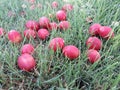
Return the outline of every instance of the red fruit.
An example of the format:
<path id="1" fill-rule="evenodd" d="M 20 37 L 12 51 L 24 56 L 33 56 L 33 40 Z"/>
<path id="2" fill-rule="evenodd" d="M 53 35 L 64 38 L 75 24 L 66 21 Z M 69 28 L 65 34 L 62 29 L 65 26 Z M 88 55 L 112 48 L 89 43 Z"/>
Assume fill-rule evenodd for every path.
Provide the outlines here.
<path id="1" fill-rule="evenodd" d="M 55 38 L 50 41 L 49 48 L 53 50 L 55 52 L 57 51 L 55 50 L 62 49 L 64 46 L 64 39 L 59 37 Z"/>
<path id="2" fill-rule="evenodd" d="M 63 49 L 63 52 L 64 56 L 72 60 L 73 59 L 79 58 L 78 57 L 80 54 L 80 52 L 78 48 L 72 45 L 67 45 L 69 46 L 65 46 Z"/>
<path id="3" fill-rule="evenodd" d="M 38 33 L 38 37 L 43 40 L 45 40 L 49 35 L 49 33 L 47 29 L 39 29 Z"/>
<path id="4" fill-rule="evenodd" d="M 58 27 L 62 30 L 66 30 L 70 28 L 70 23 L 67 21 L 61 21 L 58 26 L 60 26 Z"/>
<path id="5" fill-rule="evenodd" d="M 91 49 L 89 51 L 88 49 L 87 55 L 89 62 L 92 63 L 92 64 L 100 59 L 100 55 L 98 51 Z"/>
<path id="6" fill-rule="evenodd" d="M 24 44 L 26 45 L 22 46 L 21 50 L 21 54 L 26 54 L 24 53 L 32 54 L 34 51 L 34 46 L 31 44 Z"/>
<path id="7" fill-rule="evenodd" d="M 52 1 L 52 8 L 57 8 L 58 6 L 58 2 L 54 1 L 53 3 Z"/>
<path id="8" fill-rule="evenodd" d="M 22 54 L 22 55 L 18 57 L 18 59 L 17 63 L 19 68 L 24 71 L 30 71 L 34 69 L 36 64 L 36 62 L 32 56 L 28 54 Z"/>
<path id="9" fill-rule="evenodd" d="M 5 32 L 3 28 L 0 28 L 0 36 L 3 36 Z"/>
<path id="10" fill-rule="evenodd" d="M 51 24 L 50 22 L 50 26 L 49 30 L 56 30 L 57 28 L 57 23 L 56 22 L 52 22 Z"/>
<path id="11" fill-rule="evenodd" d="M 68 11 L 72 11 L 73 10 L 73 6 L 70 4 L 65 4 L 62 8 L 62 10 Z"/>
<path id="12" fill-rule="evenodd" d="M 95 37 L 89 37 L 86 42 L 86 46 L 90 49 L 100 50 L 102 46 L 102 42 L 99 38 Z"/>
<path id="13" fill-rule="evenodd" d="M 34 30 L 28 29 L 24 31 L 24 36 L 28 38 L 28 39 L 31 38 L 36 38 L 36 32 Z"/>
<path id="14" fill-rule="evenodd" d="M 20 33 L 19 32 L 15 30 L 12 30 L 8 32 L 8 39 L 13 43 L 20 43 L 22 41 L 22 37 Z"/>
<path id="15" fill-rule="evenodd" d="M 47 30 L 50 26 L 50 20 L 46 17 L 44 16 L 39 19 L 39 23 L 41 28 L 46 28 Z"/>
<path id="16" fill-rule="evenodd" d="M 101 26 L 100 24 L 96 23 L 92 25 L 91 25 L 89 29 L 89 34 L 92 35 L 98 35 L 100 33 L 98 33 Z"/>
<path id="17" fill-rule="evenodd" d="M 65 11 L 61 10 L 59 10 L 56 14 L 56 18 L 60 21 L 66 20 L 67 15 Z"/>
<path id="18" fill-rule="evenodd" d="M 113 29 L 108 26 L 102 26 L 99 31 L 99 35 L 103 38 L 109 39 L 108 38 L 114 37 L 114 32 L 111 30 Z"/>
<path id="19" fill-rule="evenodd" d="M 27 29 L 38 30 L 39 30 L 40 26 L 39 23 L 33 20 L 28 20 L 30 21 L 27 21 L 25 25 Z"/>

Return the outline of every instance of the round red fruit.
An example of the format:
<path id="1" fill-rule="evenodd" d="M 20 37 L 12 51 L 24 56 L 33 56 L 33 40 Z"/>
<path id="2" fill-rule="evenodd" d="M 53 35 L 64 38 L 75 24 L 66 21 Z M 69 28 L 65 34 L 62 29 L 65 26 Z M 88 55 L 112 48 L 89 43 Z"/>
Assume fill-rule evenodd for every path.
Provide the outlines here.
<path id="1" fill-rule="evenodd" d="M 39 19 L 39 23 L 41 28 L 46 28 L 47 30 L 50 26 L 50 20 L 46 17 L 44 16 Z"/>
<path id="2" fill-rule="evenodd" d="M 52 8 L 57 8 L 58 6 L 58 2 L 54 1 L 53 3 L 52 1 Z"/>
<path id="3" fill-rule="evenodd" d="M 40 28 L 39 23 L 33 20 L 28 20 L 30 21 L 27 21 L 25 25 L 27 29 L 38 30 Z"/>
<path id="4" fill-rule="evenodd" d="M 49 35 L 49 33 L 47 29 L 39 29 L 38 32 L 38 36 L 41 40 L 45 40 Z"/>
<path id="5" fill-rule="evenodd" d="M 57 20 L 61 21 L 66 20 L 67 15 L 65 11 L 63 10 L 59 10 L 56 14 L 56 16 Z"/>
<path id="6" fill-rule="evenodd" d="M 72 11 L 73 10 L 73 6 L 70 4 L 65 4 L 62 8 L 62 10 L 68 11 Z"/>
<path id="7" fill-rule="evenodd" d="M 34 30 L 28 29 L 24 31 L 24 36 L 29 39 L 30 38 L 36 38 L 36 32 Z"/>
<path id="8" fill-rule="evenodd" d="M 71 60 L 78 58 L 80 54 L 80 52 L 78 48 L 72 45 L 67 45 L 69 46 L 65 46 L 63 49 L 63 55 Z"/>
<path id="9" fill-rule="evenodd" d="M 26 54 L 24 53 L 32 54 L 34 51 L 34 46 L 31 44 L 26 44 L 22 46 L 21 50 L 21 54 Z"/>
<path id="10" fill-rule="evenodd" d="M 57 30 L 57 23 L 56 22 L 52 22 L 51 24 L 50 22 L 50 26 L 49 30 Z"/>
<path id="11" fill-rule="evenodd" d="M 99 38 L 95 37 L 89 37 L 86 42 L 86 46 L 90 49 L 100 50 L 102 47 L 102 42 Z"/>
<path id="12" fill-rule="evenodd" d="M 111 30 L 113 29 L 108 26 L 102 26 L 99 31 L 99 35 L 103 38 L 109 39 L 108 38 L 114 37 L 114 32 Z"/>
<path id="13" fill-rule="evenodd" d="M 19 68 L 24 71 L 30 71 L 34 69 L 36 64 L 36 62 L 32 56 L 28 54 L 22 54 L 22 55 L 18 57 L 18 59 L 17 63 Z"/>
<path id="14" fill-rule="evenodd" d="M 8 39 L 13 43 L 20 43 L 22 41 L 22 37 L 20 33 L 19 32 L 15 30 L 12 30 L 8 32 Z"/>
<path id="15" fill-rule="evenodd" d="M 57 37 L 55 38 L 50 41 L 49 48 L 53 50 L 55 52 L 57 51 L 55 50 L 62 49 L 64 46 L 64 39 L 59 37 Z"/>
<path id="16" fill-rule="evenodd" d="M 96 23 L 94 24 L 92 24 L 89 29 L 89 34 L 92 35 L 98 35 L 100 33 L 98 33 L 101 26 L 100 24 Z"/>
<path id="17" fill-rule="evenodd" d="M 98 51 L 91 49 L 87 51 L 87 55 L 89 62 L 93 64 L 94 63 L 100 59 L 100 55 Z"/>
<path id="18" fill-rule="evenodd" d="M 58 26 L 60 26 L 58 27 L 62 30 L 66 30 L 70 28 L 70 23 L 67 21 L 61 21 Z"/>

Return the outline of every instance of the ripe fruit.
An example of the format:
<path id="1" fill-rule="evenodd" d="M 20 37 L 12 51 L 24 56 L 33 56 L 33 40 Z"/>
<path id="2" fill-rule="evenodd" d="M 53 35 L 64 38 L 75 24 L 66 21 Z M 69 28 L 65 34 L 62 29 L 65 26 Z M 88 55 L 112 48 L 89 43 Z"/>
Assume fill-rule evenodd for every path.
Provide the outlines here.
<path id="1" fill-rule="evenodd" d="M 28 29 L 24 31 L 24 36 L 28 38 L 28 39 L 31 38 L 36 38 L 36 32 L 34 30 Z"/>
<path id="2" fill-rule="evenodd" d="M 89 37 L 86 42 L 86 46 L 90 49 L 100 50 L 102 46 L 102 42 L 99 38 L 95 37 Z"/>
<path id="3" fill-rule="evenodd" d="M 80 54 L 80 52 L 78 48 L 72 45 L 67 45 L 69 46 L 65 46 L 63 49 L 63 52 L 64 56 L 72 60 L 72 59 L 76 59 Z"/>
<path id="4" fill-rule="evenodd" d="M 92 64 L 100 59 L 100 55 L 98 51 L 91 49 L 89 51 L 88 49 L 87 55 L 89 62 L 92 63 Z"/>
<path id="5" fill-rule="evenodd" d="M 25 25 L 27 29 L 38 30 L 39 30 L 40 27 L 38 22 L 37 22 L 33 20 L 28 20 L 30 21 L 27 21 Z"/>
<path id="6" fill-rule="evenodd" d="M 100 24 L 96 23 L 94 24 L 92 24 L 89 29 L 89 34 L 92 35 L 98 35 L 100 33 L 98 33 L 101 26 Z"/>
<path id="7" fill-rule="evenodd" d="M 49 33 L 47 29 L 39 29 L 38 34 L 38 36 L 41 40 L 45 40 L 49 35 Z"/>
<path id="8" fill-rule="evenodd" d="M 50 20 L 46 17 L 44 16 L 39 19 L 39 23 L 41 28 L 46 28 L 47 30 L 50 26 Z"/>
<path id="9" fill-rule="evenodd" d="M 66 20 L 67 15 L 65 11 L 61 10 L 59 10 L 56 14 L 56 16 L 57 20 L 61 21 Z"/>
<path id="10" fill-rule="evenodd" d="M 20 33 L 19 32 L 15 30 L 12 30 L 8 32 L 8 39 L 13 43 L 20 43 L 22 41 L 22 37 Z"/>
<path id="11" fill-rule="evenodd" d="M 99 30 L 99 34 L 102 38 L 106 38 L 107 39 L 113 37 L 114 37 L 114 32 L 111 30 L 113 29 L 108 26 L 102 26 Z"/>
<path id="12" fill-rule="evenodd" d="M 72 11 L 73 10 L 73 6 L 70 4 L 65 4 L 62 8 L 62 10 L 67 11 Z"/>
<path id="13" fill-rule="evenodd" d="M 53 3 L 52 1 L 52 8 L 57 8 L 58 6 L 58 2 L 54 1 Z"/>
<path id="14" fill-rule="evenodd" d="M 49 48 L 53 50 L 55 52 L 57 51 L 55 50 L 62 49 L 64 46 L 64 39 L 59 37 L 55 37 L 57 38 L 54 38 L 50 41 Z"/>
<path id="15" fill-rule="evenodd" d="M 62 30 L 66 30 L 70 28 L 70 23 L 67 21 L 61 21 L 58 26 L 60 26 L 58 27 Z"/>
<path id="16" fill-rule="evenodd" d="M 51 24 L 50 22 L 50 26 L 49 30 L 56 30 L 57 28 L 57 23 L 56 22 L 52 22 Z"/>
<path id="17" fill-rule="evenodd" d="M 3 28 L 0 28 L 0 36 L 3 36 L 5 32 Z"/>
<path id="18" fill-rule="evenodd" d="M 18 59 L 17 63 L 19 68 L 24 71 L 29 71 L 33 70 L 36 64 L 36 62 L 32 56 L 28 54 L 22 54 L 22 55 L 18 57 Z"/>
<path id="19" fill-rule="evenodd" d="M 31 44 L 26 44 L 22 46 L 21 50 L 21 54 L 26 54 L 24 53 L 32 54 L 34 51 L 34 46 Z"/>

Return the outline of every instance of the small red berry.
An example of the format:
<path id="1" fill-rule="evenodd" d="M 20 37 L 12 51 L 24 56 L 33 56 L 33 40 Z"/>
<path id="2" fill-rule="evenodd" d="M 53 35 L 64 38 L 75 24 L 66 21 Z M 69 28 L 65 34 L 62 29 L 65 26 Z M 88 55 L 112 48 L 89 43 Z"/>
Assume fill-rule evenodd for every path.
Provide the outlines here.
<path id="1" fill-rule="evenodd" d="M 86 42 L 86 46 L 90 49 L 100 50 L 102 47 L 102 42 L 99 38 L 95 37 L 89 37 Z"/>
<path id="2" fill-rule="evenodd" d="M 20 69 L 24 71 L 30 71 L 34 69 L 36 64 L 36 62 L 32 56 L 28 54 L 22 54 L 22 55 L 18 57 L 17 64 Z"/>
<path id="3" fill-rule="evenodd" d="M 102 26 L 99 30 L 99 35 L 103 38 L 107 39 L 113 37 L 114 37 L 114 32 L 111 30 L 113 29 L 108 26 Z"/>
<path id="4" fill-rule="evenodd" d="M 36 38 L 36 32 L 34 30 L 28 29 L 24 31 L 24 36 L 29 39 L 30 38 Z"/>
<path id="5" fill-rule="evenodd" d="M 61 21 L 58 26 L 60 26 L 58 27 L 62 30 L 66 30 L 70 28 L 70 23 L 67 21 Z"/>
<path id="6" fill-rule="evenodd" d="M 65 4 L 62 8 L 62 10 L 68 11 L 72 11 L 73 10 L 73 6 L 70 4 Z"/>
<path id="7" fill-rule="evenodd" d="M 57 30 L 57 26 L 58 27 L 56 22 L 52 22 L 51 24 L 50 22 L 50 26 L 49 30 Z"/>
<path id="8" fill-rule="evenodd" d="M 56 14 L 56 16 L 57 20 L 61 21 L 66 20 L 67 15 L 65 11 L 61 10 L 59 10 Z"/>
<path id="9" fill-rule="evenodd" d="M 64 39 L 59 37 L 55 37 L 57 38 L 54 38 L 50 41 L 49 48 L 53 50 L 55 53 L 57 49 L 62 49 L 64 46 Z"/>
<path id="10" fill-rule="evenodd" d="M 22 37 L 20 33 L 19 32 L 15 30 L 12 30 L 8 32 L 8 39 L 13 43 L 20 43 L 22 41 Z"/>
<path id="11" fill-rule="evenodd" d="M 39 19 L 39 23 L 41 28 L 46 28 L 47 30 L 50 26 L 50 20 L 46 17 L 44 16 Z"/>
<path id="12" fill-rule="evenodd" d="M 72 60 L 73 59 L 79 58 L 78 57 L 80 54 L 80 52 L 78 48 L 72 45 L 67 45 L 69 46 L 65 46 L 63 49 L 63 52 L 64 56 Z"/>
<path id="13" fill-rule="evenodd" d="M 22 46 L 21 50 L 21 54 L 26 54 L 24 53 L 32 54 L 34 51 L 34 46 L 31 44 L 26 44 Z"/>
<path id="14" fill-rule="evenodd" d="M 101 26 L 100 24 L 96 23 L 94 24 L 92 24 L 89 29 L 89 34 L 92 35 L 98 35 L 100 33 L 98 33 Z"/>
<path id="15" fill-rule="evenodd" d="M 89 62 L 93 64 L 94 63 L 100 59 L 100 55 L 98 51 L 91 49 L 89 50 L 88 50 L 87 54 Z"/>
<path id="16" fill-rule="evenodd" d="M 54 1 L 53 3 L 52 1 L 52 8 L 57 8 L 58 6 L 58 2 Z"/>
<path id="17" fill-rule="evenodd" d="M 39 23 L 34 20 L 30 20 L 28 21 L 27 21 L 25 25 L 27 29 L 38 30 L 39 30 L 40 26 Z"/>
<path id="18" fill-rule="evenodd" d="M 49 33 L 47 29 L 39 29 L 38 32 L 38 36 L 41 40 L 45 40 L 49 35 Z"/>

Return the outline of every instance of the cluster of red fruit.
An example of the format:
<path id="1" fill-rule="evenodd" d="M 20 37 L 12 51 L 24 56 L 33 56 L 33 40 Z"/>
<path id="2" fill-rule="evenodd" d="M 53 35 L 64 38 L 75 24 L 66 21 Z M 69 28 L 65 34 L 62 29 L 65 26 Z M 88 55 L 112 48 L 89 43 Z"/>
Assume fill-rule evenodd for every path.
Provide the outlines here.
<path id="1" fill-rule="evenodd" d="M 35 21 L 36 20 L 31 20 L 27 21 L 25 25 L 26 29 L 25 31 L 24 29 L 24 37 L 28 39 L 33 38 L 33 39 L 37 37 L 37 36 L 42 40 L 46 40 L 50 35 L 50 31 L 59 29 L 62 30 L 66 30 L 70 28 L 70 24 L 67 20 L 67 11 L 69 11 L 73 10 L 73 6 L 69 4 L 67 4 L 62 7 L 62 10 L 60 10 L 57 12 L 56 13 L 56 18 L 59 22 L 59 24 L 58 24 L 55 22 L 50 22 L 50 20 L 46 17 L 44 16 L 39 19 L 39 22 Z M 87 53 L 88 57 L 88 60 L 92 63 L 100 59 L 100 55 L 98 51 L 99 50 L 101 49 L 102 45 L 102 41 L 98 38 L 92 35 L 99 35 L 104 38 L 109 38 L 114 36 L 114 33 L 113 33 L 111 28 L 107 26 L 102 26 L 99 24 L 92 24 L 94 25 L 90 26 L 89 33 L 94 37 L 89 37 L 87 41 L 86 40 L 86 44 L 89 49 Z M 77 47 L 73 45 L 69 45 L 65 46 L 65 42 L 63 38 L 59 37 L 56 37 L 51 40 L 49 44 L 49 48 L 53 50 L 55 53 L 58 50 L 62 50 L 63 55 L 71 60 L 78 58 L 80 55 L 80 51 Z M 26 44 L 21 47 L 21 56 L 19 56 L 17 61 L 18 67 L 22 70 L 26 71 L 30 71 L 35 67 L 36 63 L 36 62 L 32 55 L 34 52 L 34 46 L 30 44 Z M 12 30 L 8 32 L 8 38 L 10 42 L 15 43 L 20 43 L 22 40 L 22 35 L 16 30 Z M 58 4 L 57 2 L 53 2 L 52 5 L 53 8 L 55 8 L 59 5 Z M 4 35 L 4 31 L 3 28 L 0 28 L 0 36 Z"/>
<path id="2" fill-rule="evenodd" d="M 108 26 L 101 26 L 100 24 L 96 23 L 92 25 L 91 25 L 89 29 L 89 34 L 93 37 L 89 37 L 86 42 L 86 45 L 89 49 L 87 53 L 89 61 L 92 63 L 93 63 L 99 60 L 100 58 L 100 53 L 98 52 L 102 47 L 102 41 L 97 37 L 95 36 L 99 36 L 104 39 L 109 39 L 113 37 L 114 37 L 114 32 L 111 30 L 113 29 Z"/>
<path id="3" fill-rule="evenodd" d="M 24 33 L 24 38 L 28 39 L 32 38 L 35 39 L 37 37 L 42 40 L 46 40 L 50 35 L 50 33 L 52 30 L 56 30 L 58 29 L 62 30 L 66 30 L 70 28 L 70 24 L 67 20 L 67 11 L 71 11 L 73 8 L 74 7 L 70 4 L 65 4 L 62 8 L 62 9 L 56 12 L 56 18 L 59 22 L 59 24 L 58 24 L 55 22 L 50 22 L 50 20 L 46 17 L 44 16 L 40 18 L 38 22 L 34 20 L 28 20 L 25 24 L 26 30 L 24 30 L 23 35 Z M 18 57 L 17 64 L 20 69 L 24 71 L 30 71 L 35 68 L 36 62 L 32 55 L 33 54 L 35 49 L 33 45 L 31 44 L 26 44 L 22 46 L 20 51 L 21 53 L 22 54 Z M 63 49 L 63 54 L 67 57 L 71 59 L 74 59 L 78 57 L 79 56 L 79 52 L 78 48 L 74 47 L 76 46 L 71 45 L 65 46 L 64 41 L 64 39 L 60 37 L 55 37 L 57 38 L 53 38 L 50 42 L 49 47 L 51 49 L 55 52 L 59 49 Z M 11 30 L 7 33 L 8 37 L 8 40 L 12 43 L 18 43 L 22 42 L 23 39 L 22 36 L 19 31 L 15 30 Z M 2 36 L 6 33 L 5 32 L 3 28 L 0 28 L 0 36 Z M 53 2 L 52 5 L 53 8 L 57 8 L 58 7 L 58 3 L 57 2 Z M 72 49 L 72 53 L 71 51 Z"/>

